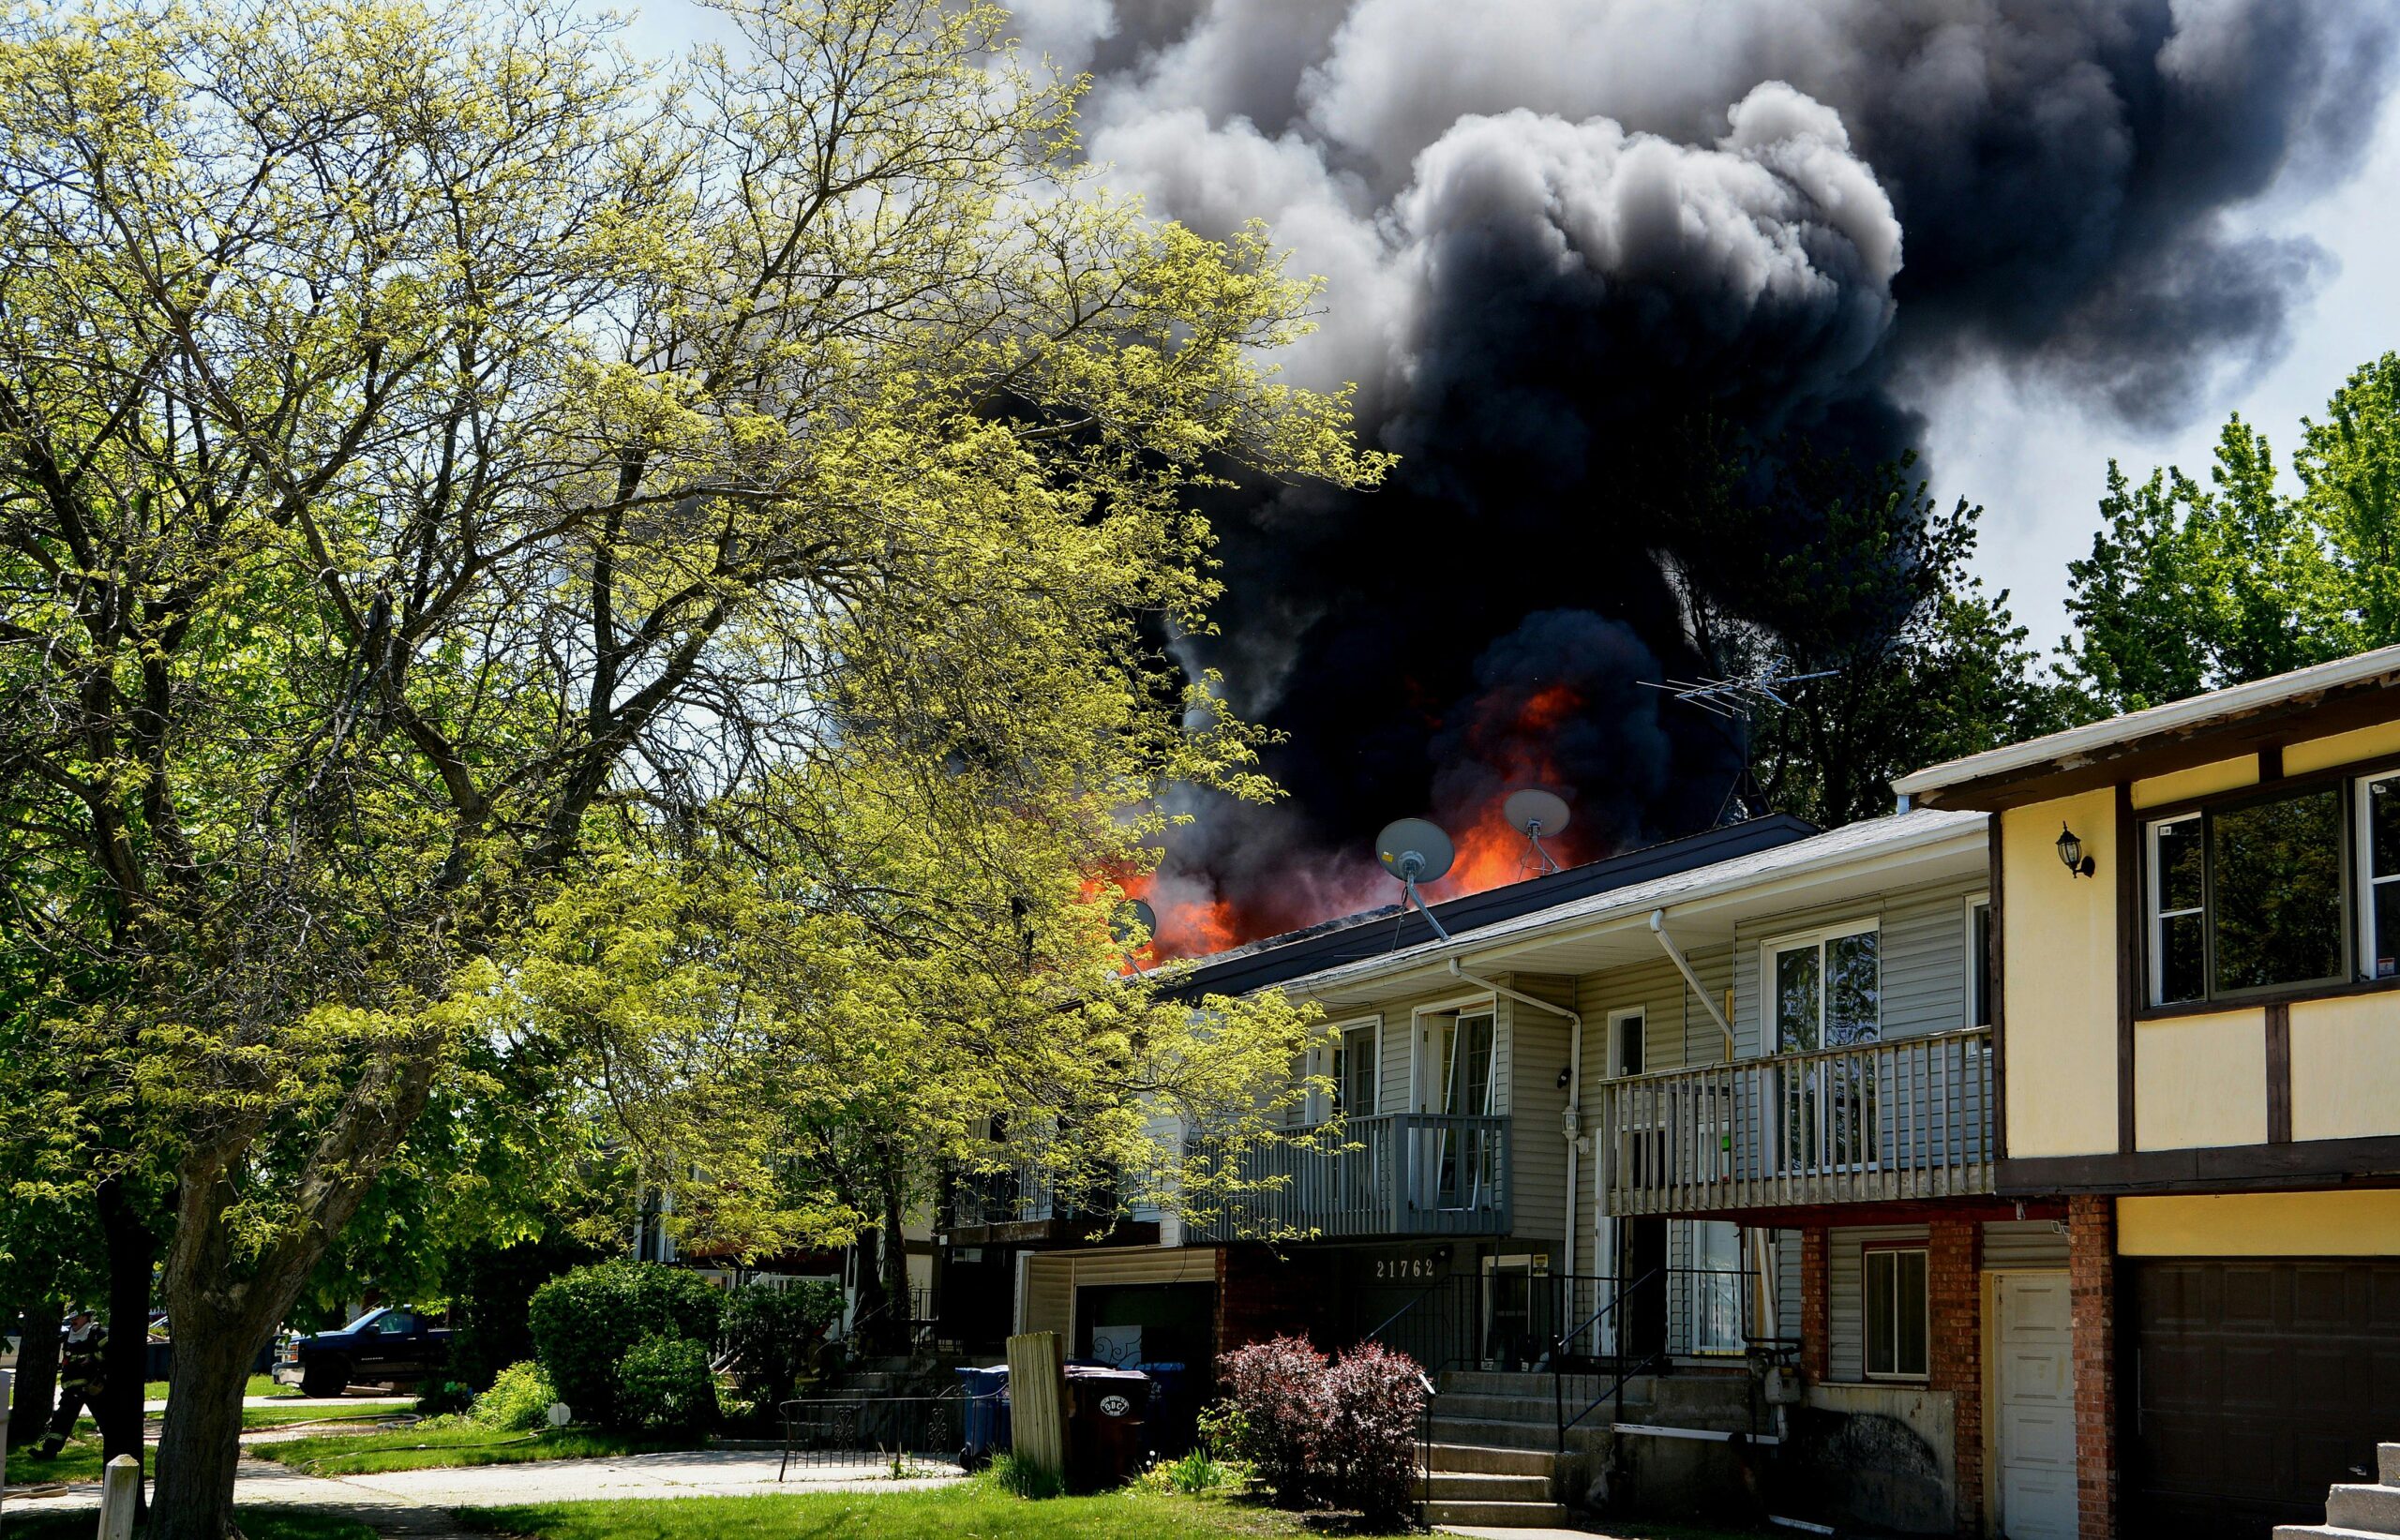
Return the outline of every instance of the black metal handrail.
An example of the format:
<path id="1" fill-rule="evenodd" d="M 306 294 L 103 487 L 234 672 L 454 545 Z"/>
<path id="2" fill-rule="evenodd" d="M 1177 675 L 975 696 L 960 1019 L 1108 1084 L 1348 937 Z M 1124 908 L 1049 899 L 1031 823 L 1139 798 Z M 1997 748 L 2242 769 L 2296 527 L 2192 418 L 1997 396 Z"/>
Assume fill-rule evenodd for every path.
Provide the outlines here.
<path id="1" fill-rule="evenodd" d="M 1553 1378 L 1553 1399 L 1558 1451 L 1565 1452 L 1567 1432 L 1613 1396 L 1616 1403 L 1612 1420 L 1621 1419 L 1623 1387 L 1633 1371 L 1622 1349 L 1622 1333 L 1618 1337 L 1619 1350 L 1613 1354 L 1615 1374 L 1610 1388 L 1569 1420 L 1564 1412 L 1564 1385 L 1569 1343 L 1594 1330 L 1635 1293 L 1663 1279 L 1665 1268 L 1655 1268 L 1628 1286 L 1621 1283 L 1609 1301 L 1576 1327 L 1553 1339 L 1551 1355 Z"/>

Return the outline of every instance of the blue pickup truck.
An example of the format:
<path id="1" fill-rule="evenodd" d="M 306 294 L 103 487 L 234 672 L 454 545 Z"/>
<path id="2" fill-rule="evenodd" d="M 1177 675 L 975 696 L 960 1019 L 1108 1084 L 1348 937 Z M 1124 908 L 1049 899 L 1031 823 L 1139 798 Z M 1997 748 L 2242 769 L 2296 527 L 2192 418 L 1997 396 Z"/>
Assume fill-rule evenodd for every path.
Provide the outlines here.
<path id="1" fill-rule="evenodd" d="M 306 1396 L 317 1398 L 339 1397 L 351 1383 L 386 1383 L 398 1388 L 414 1386 L 445 1371 L 448 1362 L 452 1332 L 412 1306 L 396 1306 L 372 1308 L 339 1329 L 296 1338 L 288 1344 L 272 1372 L 278 1383 L 298 1384 Z"/>

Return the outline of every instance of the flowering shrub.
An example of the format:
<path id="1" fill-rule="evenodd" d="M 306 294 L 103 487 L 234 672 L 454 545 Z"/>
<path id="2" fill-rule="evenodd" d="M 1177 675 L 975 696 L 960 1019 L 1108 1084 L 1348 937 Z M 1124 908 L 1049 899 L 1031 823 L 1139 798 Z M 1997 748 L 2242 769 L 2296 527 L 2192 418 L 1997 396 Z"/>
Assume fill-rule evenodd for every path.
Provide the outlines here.
<path id="1" fill-rule="evenodd" d="M 1325 1431 L 1329 1411 L 1325 1399 L 1327 1359 L 1303 1338 L 1287 1336 L 1243 1347 L 1220 1356 L 1220 1371 L 1229 1398 L 1239 1413 L 1238 1452 L 1285 1506 L 1300 1506 L 1315 1500 L 1314 1475 L 1318 1443 Z"/>
<path id="2" fill-rule="evenodd" d="M 1386 1518 L 1404 1513 L 1410 1501 L 1416 1468 L 1417 1443 L 1425 1398 L 1421 1370 L 1413 1359 L 1370 1341 L 1336 1358 L 1324 1373 L 1329 1415 L 1319 1441 L 1318 1458 L 1337 1505 L 1358 1511 L 1371 1518 Z"/>
<path id="3" fill-rule="evenodd" d="M 1327 1504 L 1383 1519 L 1402 1513 L 1410 1501 L 1424 1392 L 1420 1370 L 1412 1358 L 1366 1343 L 1331 1361 L 1300 1338 L 1285 1337 L 1224 1354 L 1219 1364 L 1235 1416 L 1228 1419 L 1238 1443 L 1232 1452 L 1251 1463 L 1282 1505 Z"/>

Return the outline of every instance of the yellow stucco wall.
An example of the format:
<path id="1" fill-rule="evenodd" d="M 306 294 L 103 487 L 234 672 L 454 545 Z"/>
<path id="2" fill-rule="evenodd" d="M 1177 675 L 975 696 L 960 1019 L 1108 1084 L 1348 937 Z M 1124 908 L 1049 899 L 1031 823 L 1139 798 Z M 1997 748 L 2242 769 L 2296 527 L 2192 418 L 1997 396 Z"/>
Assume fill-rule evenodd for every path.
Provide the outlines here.
<path id="1" fill-rule="evenodd" d="M 2255 1009 L 2141 1023 L 2136 1026 L 2136 1146 L 2142 1151 L 2263 1143 L 2267 1137 L 2267 1096 L 2264 1011 Z"/>
<path id="2" fill-rule="evenodd" d="M 2400 721 L 2292 743 L 2283 750 L 2283 764 L 2286 774 L 2301 774 L 2326 768 L 2385 756 L 2400 757 Z M 2394 702 L 2394 710 L 2400 712 L 2400 702 Z"/>
<path id="3" fill-rule="evenodd" d="M 2254 785 L 2258 782 L 2258 756 L 2254 754 L 2203 765 L 2165 775 L 2136 781 L 2130 786 L 2130 800 L 2137 808 L 2154 807 Z"/>
<path id="4" fill-rule="evenodd" d="M 2116 952 L 2113 792 L 2102 790 L 2009 810 L 2001 815 L 2004 887 L 2002 906 L 2005 1021 L 2007 1149 L 2012 1158 L 2113 1152 L 2117 1147 Z M 2096 880 L 2073 877 L 2059 862 L 2054 846 L 2063 820 L 2101 861 Z"/>
<path id="5" fill-rule="evenodd" d="M 2400 1256 L 2400 1190 L 2378 1190 L 2197 1196 L 2127 1197 L 2117 1202 L 2119 1252 L 2130 1256 Z"/>
<path id="6" fill-rule="evenodd" d="M 2295 1141 L 2400 1134 L 2400 994 L 2373 994 L 2331 999 L 2295 1002 L 2290 1008 L 2292 1130 Z"/>

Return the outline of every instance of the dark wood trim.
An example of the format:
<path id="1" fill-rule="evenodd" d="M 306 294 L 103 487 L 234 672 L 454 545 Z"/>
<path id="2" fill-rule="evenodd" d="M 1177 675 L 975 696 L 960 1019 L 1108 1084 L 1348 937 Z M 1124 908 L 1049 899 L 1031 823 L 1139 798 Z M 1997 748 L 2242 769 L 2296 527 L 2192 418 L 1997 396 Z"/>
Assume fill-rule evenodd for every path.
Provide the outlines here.
<path id="1" fill-rule="evenodd" d="M 2136 1150 L 2136 1097 L 2138 1069 L 2135 1024 L 2140 1001 L 2146 996 L 2146 973 L 2142 937 L 2144 926 L 2141 898 L 2139 825 L 2132 802 L 2130 784 L 2120 782 L 2115 793 L 2117 946 L 2116 954 L 2118 1136 L 2120 1153 L 2130 1154 Z"/>
<path id="2" fill-rule="evenodd" d="M 2002 828 L 2003 815 L 1996 813 L 1988 819 L 1988 963 L 1990 983 L 1988 1011 L 1993 1045 L 1991 1069 L 1993 1114 L 1992 1138 L 1996 1159 L 2004 1159 L 2007 1154 L 2006 1040 L 2005 1019 L 2004 875 Z"/>
<path id="3" fill-rule="evenodd" d="M 2284 1145 L 2292 1143 L 2291 1119 L 2290 1006 L 2283 1002 L 2265 1007 L 2265 1056 L 2268 1142 Z"/>
<path id="4" fill-rule="evenodd" d="M 2400 667 L 2330 691 L 2313 692 L 2239 716 L 2194 724 L 2078 752 L 2071 768 L 2052 761 L 1914 794 L 1914 806 L 1994 811 L 2055 799 L 2124 781 L 2152 778 L 2205 764 L 2254 755 L 2272 743 L 2281 747 L 2303 730 L 2311 740 L 2400 719 L 2392 695 L 2400 681 Z"/>
<path id="5" fill-rule="evenodd" d="M 2285 989 L 2217 999 L 2145 1008 L 2137 1013 L 2137 1022 L 2147 1023 L 2202 1016 L 2224 1015 L 2311 1001 L 2400 991 L 2400 977 L 2300 985 Z"/>
<path id="6" fill-rule="evenodd" d="M 2283 756 L 2283 743 L 2270 743 L 2260 749 L 2258 755 L 2258 775 L 2259 783 L 2263 785 L 2277 782 L 2284 778 Z"/>
<path id="7" fill-rule="evenodd" d="M 1669 1217 L 1735 1223 L 1749 1227 L 1781 1230 L 1801 1230 L 1815 1226 L 1844 1228 L 1927 1223 L 1944 1219 L 1988 1221 L 2063 1219 L 2067 1213 L 2063 1198 L 2047 1195 L 2023 1199 L 1969 1196 L 1943 1199 L 1800 1205 L 1778 1208 L 1703 1211 Z"/>
<path id="8" fill-rule="evenodd" d="M 2004 1197 L 2085 1193 L 2208 1192 L 2363 1185 L 2388 1186 L 2400 1181 L 2400 1135 L 2117 1154 L 2008 1159 L 1999 1166 L 1995 1189 Z"/>

